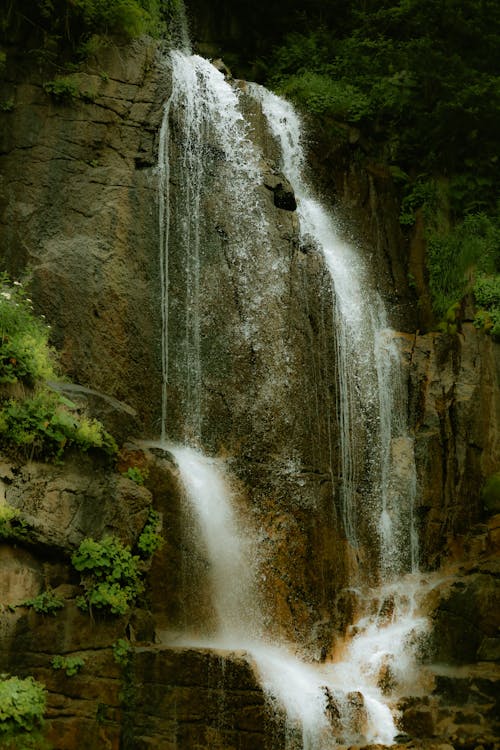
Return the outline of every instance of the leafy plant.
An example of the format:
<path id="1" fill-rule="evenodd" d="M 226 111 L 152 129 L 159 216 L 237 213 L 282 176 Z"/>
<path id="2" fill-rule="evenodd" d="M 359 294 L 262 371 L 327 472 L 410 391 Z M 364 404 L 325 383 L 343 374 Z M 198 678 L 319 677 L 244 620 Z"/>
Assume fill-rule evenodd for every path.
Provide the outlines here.
<path id="1" fill-rule="evenodd" d="M 129 467 L 125 473 L 125 476 L 140 486 L 144 485 L 145 480 L 148 474 L 147 470 L 143 471 L 137 467 Z"/>
<path id="2" fill-rule="evenodd" d="M 0 676 L 0 740 L 19 733 L 30 732 L 37 729 L 41 726 L 46 704 L 46 692 L 44 686 L 31 677 L 23 678 Z"/>
<path id="3" fill-rule="evenodd" d="M 82 657 L 74 656 L 67 656 L 55 655 L 51 661 L 52 668 L 56 670 L 63 669 L 68 677 L 74 676 L 80 672 L 86 662 Z"/>
<path id="4" fill-rule="evenodd" d="M 435 312 L 441 318 L 455 304 L 460 301 L 466 292 L 472 288 L 474 278 L 478 273 L 482 279 L 484 274 L 491 273 L 498 263 L 500 232 L 497 222 L 483 213 L 469 215 L 451 229 L 445 226 L 427 229 L 427 265 L 429 280 L 429 286 Z M 490 288 L 490 281 L 484 282 L 479 280 L 474 287 L 478 305 L 492 312 L 496 309 L 493 302 L 483 303 L 486 288 Z"/>
<path id="5" fill-rule="evenodd" d="M 147 558 L 152 556 L 163 544 L 163 539 L 160 534 L 159 531 L 161 527 L 161 517 L 159 513 L 151 509 L 148 519 L 141 534 L 138 539 L 137 546 L 143 556 Z"/>
<path id="6" fill-rule="evenodd" d="M 120 638 L 113 644 L 112 649 L 113 653 L 113 657 L 116 663 L 122 667 L 127 667 L 130 662 L 132 651 L 132 647 L 129 641 L 125 640 L 127 639 Z"/>
<path id="7" fill-rule="evenodd" d="M 45 614 L 56 614 L 56 612 L 64 607 L 64 601 L 59 597 L 50 588 L 33 598 L 24 601 L 22 606 L 31 607 L 38 613 Z"/>
<path id="8" fill-rule="evenodd" d="M 79 87 L 74 79 L 67 77 L 60 77 L 46 82 L 43 87 L 47 94 L 51 96 L 59 102 L 68 102 L 79 97 L 80 93 Z"/>
<path id="9" fill-rule="evenodd" d="M 72 563 L 77 571 L 82 573 L 82 584 L 85 590 L 84 596 L 79 598 L 78 605 L 83 609 L 104 609 L 116 615 L 124 615 L 144 588 L 141 579 L 140 561 L 139 557 L 132 554 L 130 548 L 122 544 L 116 537 L 106 536 L 99 542 L 89 538 L 83 540 L 78 549 L 72 556 Z"/>

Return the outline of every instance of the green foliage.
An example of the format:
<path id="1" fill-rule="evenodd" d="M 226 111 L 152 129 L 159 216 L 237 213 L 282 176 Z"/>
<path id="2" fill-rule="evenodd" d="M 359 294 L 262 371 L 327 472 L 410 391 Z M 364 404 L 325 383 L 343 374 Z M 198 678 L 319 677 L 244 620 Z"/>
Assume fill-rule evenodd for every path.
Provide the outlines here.
<path id="1" fill-rule="evenodd" d="M 31 732 L 39 728 L 42 722 L 46 704 L 46 692 L 44 686 L 37 682 L 31 677 L 23 679 L 16 677 L 5 678 L 3 675 L 0 679 L 0 742 L 20 733 Z"/>
<path id="2" fill-rule="evenodd" d="M 113 657 L 116 663 L 122 667 L 127 667 L 130 662 L 132 651 L 132 647 L 129 641 L 125 640 L 127 639 L 119 638 L 113 645 L 112 649 L 113 653 Z"/>
<path id="3" fill-rule="evenodd" d="M 160 36 L 165 32 L 165 11 L 162 0 L 39 0 L 35 3 L 30 0 L 17 0 L 17 3 L 9 3 L 9 12 L 5 13 L 0 28 L 4 39 L 17 41 L 35 49 L 40 63 L 57 65 L 61 55 L 69 49 L 72 53 L 82 57 L 90 51 L 89 42 L 96 35 L 110 36 L 130 39 L 145 34 Z M 64 79 L 56 79 L 51 93 L 64 99 L 73 96 L 72 84 L 65 85 Z"/>
<path id="4" fill-rule="evenodd" d="M 53 97 L 57 102 L 68 102 L 77 98 L 80 96 L 80 90 L 76 81 L 69 77 L 60 77 L 46 82 L 43 87 L 47 94 Z"/>
<path id="5" fill-rule="evenodd" d="M 78 549 L 72 556 L 72 562 L 77 571 L 83 573 L 82 581 L 85 591 L 84 596 L 79 599 L 78 604 L 82 609 L 102 609 L 116 615 L 124 615 L 144 588 L 141 579 L 140 558 L 132 554 L 130 548 L 124 545 L 115 537 L 108 536 L 99 542 L 90 538 L 83 540 Z"/>
<path id="6" fill-rule="evenodd" d="M 338 81 L 327 75 L 310 71 L 305 72 L 287 77 L 278 87 L 279 93 L 300 103 L 311 113 L 319 115 L 327 115 L 344 119 L 353 122 L 357 122 L 370 113 L 370 104 L 367 97 L 356 87 L 344 80 Z"/>
<path id="7" fill-rule="evenodd" d="M 19 511 L 4 502 L 0 502 L 0 539 L 16 539 L 21 540 L 26 537 L 28 532 L 27 525 L 20 516 Z"/>
<path id="8" fill-rule="evenodd" d="M 27 385 L 33 385 L 43 380 L 55 378 L 55 361 L 53 352 L 48 344 L 49 328 L 33 314 L 31 300 L 27 297 L 21 282 L 11 282 L 4 273 L 0 278 L 0 383 L 8 383 L 21 382 Z"/>
<path id="9" fill-rule="evenodd" d="M 341 1 L 334 4 L 312 2 L 297 9 L 295 19 L 287 18 L 287 27 L 293 22 L 301 31 L 288 34 L 265 62 L 267 83 L 295 99 L 298 105 L 309 111 L 357 122 L 372 155 L 386 161 L 414 180 L 416 169 L 428 179 L 445 174 L 450 181 L 450 206 L 453 220 L 461 221 L 467 214 L 494 211 L 500 185 L 498 165 L 498 123 L 500 119 L 500 79 L 497 61 L 500 38 L 500 6 L 491 0 L 450 0 L 446 5 L 429 0 L 381 0 L 377 2 L 349 3 Z M 402 215 L 411 222 L 411 212 L 404 210 Z"/>
<path id="10" fill-rule="evenodd" d="M 70 677 L 74 676 L 80 672 L 86 662 L 82 657 L 74 656 L 67 656 L 55 655 L 51 661 L 51 665 L 54 670 L 58 670 L 60 669 L 64 670 L 67 676 Z"/>
<path id="11" fill-rule="evenodd" d="M 14 445 L 29 455 L 47 459 L 61 460 L 64 452 L 73 447 L 83 451 L 97 449 L 110 456 L 115 454 L 117 450 L 116 443 L 110 434 L 106 432 L 100 422 L 79 415 L 66 406 L 59 395 L 49 390 L 41 390 L 33 396 L 20 400 L 8 399 L 0 409 L 0 445 Z"/>
<path id="12" fill-rule="evenodd" d="M 475 323 L 476 326 L 482 328 L 496 338 L 500 338 L 500 274 L 489 276 L 481 276 L 476 280 L 473 289 L 475 300 L 479 308 L 476 314 Z"/>
<path id="13" fill-rule="evenodd" d="M 140 486 L 144 485 L 145 480 L 147 477 L 147 471 L 143 472 L 137 467 L 129 467 L 125 473 L 125 476 Z"/>
<path id="14" fill-rule="evenodd" d="M 55 615 L 58 610 L 64 608 L 64 601 L 53 592 L 52 589 L 48 589 L 35 597 L 27 600 L 23 602 L 22 606 L 32 607 L 37 613 L 46 614 L 51 614 Z"/>
<path id="15" fill-rule="evenodd" d="M 0 393 L 0 447 L 6 450 L 15 450 L 24 456 L 60 460 L 66 450 L 73 447 L 83 451 L 96 449 L 112 457 L 117 451 L 116 443 L 110 434 L 106 432 L 99 421 L 79 415 L 74 404 L 48 388 L 44 381 L 57 378 L 55 353 L 49 345 L 49 326 L 34 316 L 31 302 L 20 282 L 11 282 L 4 273 L 0 278 L 0 385 L 17 383 L 27 387 L 32 394 L 13 398 L 7 393 Z"/>
<path id="16" fill-rule="evenodd" d="M 435 227 L 427 230 L 427 264 L 430 290 L 435 313 L 441 318 L 454 305 L 461 300 L 464 295 L 472 286 L 474 277 L 477 273 L 484 274 L 490 273 L 498 265 L 500 245 L 500 225 L 484 213 L 466 215 L 465 219 L 450 229 L 446 227 L 439 227 L 439 219 L 435 223 Z M 486 302 L 482 290 L 490 285 L 489 281 L 483 283 L 479 280 L 476 284 L 478 292 L 476 299 L 479 305 L 492 312 L 497 309 L 494 302 Z"/>
<path id="17" fill-rule="evenodd" d="M 5 112 L 12 112 L 15 106 L 14 100 L 11 98 L 7 99 L 0 102 L 0 111 Z"/>
<path id="18" fill-rule="evenodd" d="M 158 512 L 151 510 L 149 514 L 148 519 L 142 532 L 139 537 L 137 545 L 143 557 L 148 558 L 152 556 L 163 544 L 163 539 L 160 534 L 159 531 L 161 527 L 161 518 Z"/>
<path id="19" fill-rule="evenodd" d="M 422 180 L 422 179 L 410 184 L 407 192 L 402 201 L 399 220 L 401 225 L 406 226 L 411 226 L 415 223 L 417 210 L 422 209 L 427 219 L 431 217 L 436 208 L 437 198 L 437 188 L 434 180 Z"/>

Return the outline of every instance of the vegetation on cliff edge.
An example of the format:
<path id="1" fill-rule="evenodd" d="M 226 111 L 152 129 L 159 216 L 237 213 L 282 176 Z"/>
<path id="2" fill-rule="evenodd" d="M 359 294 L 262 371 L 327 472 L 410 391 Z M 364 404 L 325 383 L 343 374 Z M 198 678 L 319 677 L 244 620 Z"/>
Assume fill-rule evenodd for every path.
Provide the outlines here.
<path id="1" fill-rule="evenodd" d="M 401 185 L 403 226 L 413 225 L 416 212 L 424 210 L 427 245 L 427 273 L 435 315 L 439 319 L 468 292 L 473 292 L 488 321 L 486 328 L 497 335 L 500 309 L 491 294 L 485 306 L 483 288 L 500 287 L 500 222 L 498 208 L 500 173 L 498 169 L 500 102 L 500 78 L 497 61 L 500 42 L 500 6 L 492 0 L 450 0 L 441 3 L 434 0 L 357 0 L 349 3 L 324 2 L 320 10 L 313 2 L 309 10 L 296 11 L 297 30 L 290 32 L 272 54 L 261 62 L 267 83 L 293 100 L 327 132 L 340 120 L 357 127 L 361 134 L 358 148 L 367 157 L 384 162 Z"/>
<path id="2" fill-rule="evenodd" d="M 117 451 L 116 443 L 100 422 L 78 412 L 77 405 L 50 389 L 46 380 L 56 379 L 58 368 L 56 354 L 49 344 L 50 329 L 44 321 L 34 315 L 32 304 L 20 282 L 11 282 L 5 274 L 0 279 L 0 447 L 7 452 L 26 457 L 60 461 L 67 450 L 73 447 L 85 451 L 93 449 L 112 457 Z"/>

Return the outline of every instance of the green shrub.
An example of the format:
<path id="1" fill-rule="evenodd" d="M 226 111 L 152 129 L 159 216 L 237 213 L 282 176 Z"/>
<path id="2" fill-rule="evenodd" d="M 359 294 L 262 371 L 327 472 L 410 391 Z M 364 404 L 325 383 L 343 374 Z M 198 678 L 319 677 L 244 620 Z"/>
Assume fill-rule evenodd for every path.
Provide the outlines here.
<path id="1" fill-rule="evenodd" d="M 148 519 L 142 532 L 139 537 L 137 545 L 143 557 L 147 558 L 152 556 L 163 544 L 163 539 L 158 531 L 161 527 L 161 518 L 158 512 L 151 510 L 149 514 Z"/>
<path id="2" fill-rule="evenodd" d="M 72 563 L 76 570 L 82 573 L 82 584 L 85 590 L 84 596 L 79 598 L 78 605 L 83 609 L 102 609 L 116 615 L 121 615 L 125 614 L 143 589 L 141 578 L 140 561 L 139 557 L 132 554 L 130 548 L 124 545 L 115 537 L 108 536 L 99 542 L 90 538 L 83 540 L 78 549 L 72 556 Z"/>
<path id="3" fill-rule="evenodd" d="M 475 275 L 488 272 L 496 266 L 500 237 L 499 228 L 495 221 L 483 213 L 467 215 L 463 221 L 451 228 L 436 228 L 427 230 L 427 265 L 430 291 L 435 312 L 440 318 L 471 289 Z M 491 283 L 478 281 L 474 287 L 479 306 L 483 306 L 477 295 L 482 299 L 483 289 Z M 494 310 L 493 306 L 485 306 L 489 310 Z"/>
<path id="4" fill-rule="evenodd" d="M 25 455 L 60 460 L 65 452 L 72 446 L 84 451 L 96 448 L 108 455 L 114 455 L 117 450 L 116 443 L 110 434 L 106 432 L 100 422 L 79 416 L 68 407 L 60 395 L 48 390 L 41 390 L 33 396 L 20 400 L 8 399 L 0 409 L 0 445 L 8 446 L 13 445 L 24 451 Z"/>
<path id="5" fill-rule="evenodd" d="M 479 308 L 476 313 L 475 321 L 474 322 L 476 326 L 482 328 L 496 338 L 500 338 L 500 274 L 492 276 L 480 276 L 476 281 L 473 288 L 474 295 L 476 303 Z"/>
<path id="6" fill-rule="evenodd" d="M 53 592 L 51 588 L 50 588 L 33 598 L 23 601 L 22 606 L 31 607 L 38 613 L 45 614 L 54 614 L 60 609 L 64 608 L 64 601 Z"/>
<path id="7" fill-rule="evenodd" d="M 55 655 L 51 661 L 51 665 L 54 670 L 58 670 L 60 669 L 64 670 L 67 676 L 70 677 L 74 676 L 80 672 L 86 661 L 82 657 L 72 656 L 67 656 Z"/>
<path id="8" fill-rule="evenodd" d="M 80 90 L 76 81 L 69 77 L 59 77 L 45 83 L 43 87 L 46 93 L 53 97 L 57 102 L 68 102 L 77 98 L 80 96 Z"/>
<path id="9" fill-rule="evenodd" d="M 306 71 L 286 78 L 277 88 L 279 93 L 293 100 L 313 114 L 328 115 L 357 123 L 361 118 L 368 116 L 370 112 L 370 105 L 366 96 L 355 86 L 343 80 L 336 80 L 327 75 L 310 71 Z"/>
<path id="10" fill-rule="evenodd" d="M 3 274 L 0 278 L 0 383 L 12 383 L 19 382 L 31 386 L 41 381 L 56 378 L 54 353 L 48 343 L 49 328 L 33 314 L 31 300 L 27 297 L 22 285 L 18 282 L 12 282 Z"/>
<path id="11" fill-rule="evenodd" d="M 37 682 L 31 677 L 23 679 L 16 677 L 6 678 L 2 676 L 0 680 L 0 741 L 7 739 L 13 735 L 31 732 L 41 727 L 46 704 L 46 692 L 44 686 Z"/>

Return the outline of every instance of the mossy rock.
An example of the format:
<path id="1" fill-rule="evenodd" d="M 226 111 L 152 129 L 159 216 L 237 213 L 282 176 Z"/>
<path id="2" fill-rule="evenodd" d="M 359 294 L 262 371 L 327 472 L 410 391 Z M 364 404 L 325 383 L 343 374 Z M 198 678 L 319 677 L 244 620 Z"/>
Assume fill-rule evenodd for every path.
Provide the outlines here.
<path id="1" fill-rule="evenodd" d="M 500 472 L 496 472 L 487 479 L 483 487 L 481 495 L 486 510 L 490 513 L 500 513 Z"/>

